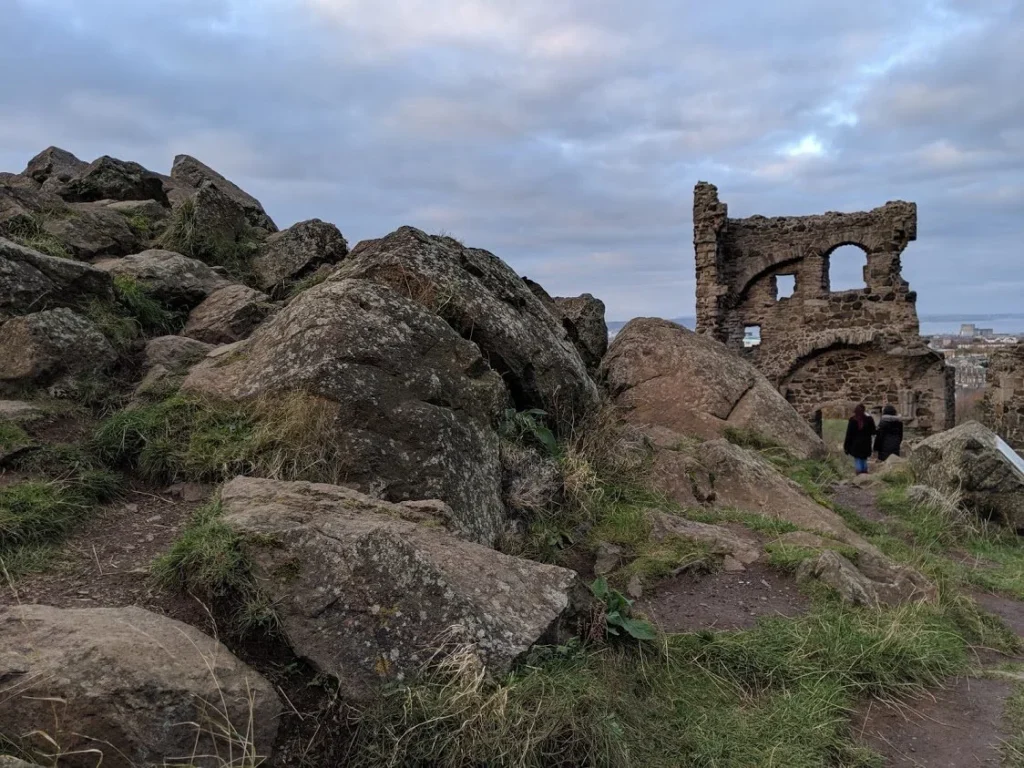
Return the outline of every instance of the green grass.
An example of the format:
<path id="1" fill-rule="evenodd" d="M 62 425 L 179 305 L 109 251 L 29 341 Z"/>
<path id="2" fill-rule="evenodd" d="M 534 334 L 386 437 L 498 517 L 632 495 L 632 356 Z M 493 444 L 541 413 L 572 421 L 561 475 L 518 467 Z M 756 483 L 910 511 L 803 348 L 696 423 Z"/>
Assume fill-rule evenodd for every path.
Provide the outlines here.
<path id="1" fill-rule="evenodd" d="M 109 473 L 96 470 L 84 470 L 76 475 L 60 480 L 31 480 L 0 487 L 0 559 L 11 576 L 33 568 L 53 545 L 59 544 L 96 506 L 115 497 L 120 488 L 120 479 Z"/>
<path id="2" fill-rule="evenodd" d="M 48 214 L 39 213 L 29 217 L 20 217 L 15 219 L 6 226 L 4 236 L 21 245 L 51 256 L 70 259 L 74 257 L 72 251 L 62 240 L 46 231 L 45 226 Z M 63 215 L 55 213 L 51 215 Z"/>
<path id="3" fill-rule="evenodd" d="M 126 275 L 114 277 L 114 302 L 95 300 L 87 307 L 87 315 L 97 326 L 118 350 L 125 351 L 141 336 L 154 336 L 177 333 L 181 330 L 187 317 L 187 313 L 169 309 L 147 292 L 145 285 Z"/>
<path id="4" fill-rule="evenodd" d="M 967 647 L 953 624 L 937 609 L 921 606 L 878 612 L 847 607 L 832 601 L 821 601 L 809 615 L 795 619 L 765 619 L 753 630 L 731 633 L 708 632 L 667 637 L 662 644 L 634 648 L 575 645 L 536 653 L 523 669 L 499 681 L 480 676 L 467 653 L 457 651 L 443 658 L 412 685 L 397 687 L 358 715 L 353 765 L 520 766 L 737 766 L 878 766 L 874 756 L 854 746 L 848 726 L 849 709 L 860 695 L 894 696 L 917 691 L 967 667 Z"/>
<path id="5" fill-rule="evenodd" d="M 1001 746 L 1002 764 L 1005 768 L 1024 768 L 1024 683 L 1018 683 L 1010 697 L 1006 700 L 1003 721 L 1004 730 L 1009 736 Z"/>
<path id="6" fill-rule="evenodd" d="M 181 203 L 174 212 L 167 228 L 160 238 L 160 243 L 164 247 L 213 266 L 222 266 L 234 277 L 244 283 L 251 282 L 252 274 L 251 262 L 258 253 L 258 243 L 248 231 L 237 232 L 232 236 L 215 236 L 205 231 L 194 199 L 190 198 Z"/>
<path id="7" fill-rule="evenodd" d="M 138 235 L 143 238 L 148 239 L 152 236 L 154 227 L 153 223 L 150 218 L 143 213 L 138 211 L 133 213 L 125 215 L 126 222 L 131 229 Z"/>
<path id="8" fill-rule="evenodd" d="M 4 451 L 8 450 L 31 443 L 31 439 L 21 427 L 13 423 L 5 421 L 0 421 L 0 451 Z"/>
<path id="9" fill-rule="evenodd" d="M 221 481 L 240 474 L 252 474 L 279 479 L 337 483 L 343 478 L 345 458 L 337 443 L 333 425 L 337 414 L 337 404 L 301 392 L 261 401 L 238 403 L 220 403 L 177 394 L 165 400 L 122 410 L 102 422 L 93 437 L 92 447 L 98 457 L 111 466 L 127 469 L 150 481 L 167 482 L 176 480 Z"/>
<path id="10" fill-rule="evenodd" d="M 156 584 L 163 589 L 181 590 L 205 599 L 220 599 L 228 601 L 233 607 L 231 614 L 231 629 L 243 633 L 259 630 L 273 630 L 277 625 L 277 619 L 270 604 L 252 576 L 251 566 L 244 554 L 240 536 L 223 522 L 221 506 L 215 502 L 205 506 L 195 512 L 169 551 L 153 562 L 151 574 Z"/>

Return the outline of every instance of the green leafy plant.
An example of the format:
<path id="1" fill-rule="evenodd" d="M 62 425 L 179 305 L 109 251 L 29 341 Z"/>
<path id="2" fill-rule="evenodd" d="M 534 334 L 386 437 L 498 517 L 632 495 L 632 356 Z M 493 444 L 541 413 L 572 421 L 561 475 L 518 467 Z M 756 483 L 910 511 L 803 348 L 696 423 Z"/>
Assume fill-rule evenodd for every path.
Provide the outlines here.
<path id="1" fill-rule="evenodd" d="M 506 409 L 499 428 L 499 434 L 507 439 L 526 443 L 535 447 L 548 456 L 557 456 L 559 452 L 559 445 L 554 433 L 544 422 L 548 415 L 545 411 L 538 409 L 531 409 L 523 411 L 517 411 L 513 409 Z"/>
<path id="2" fill-rule="evenodd" d="M 606 631 L 609 635 L 618 636 L 622 630 L 637 640 L 654 640 L 657 636 L 655 628 L 647 621 L 630 616 L 632 609 L 632 601 L 616 590 L 611 588 L 604 577 L 599 577 L 589 586 L 593 595 L 605 605 L 604 619 L 606 626 Z"/>

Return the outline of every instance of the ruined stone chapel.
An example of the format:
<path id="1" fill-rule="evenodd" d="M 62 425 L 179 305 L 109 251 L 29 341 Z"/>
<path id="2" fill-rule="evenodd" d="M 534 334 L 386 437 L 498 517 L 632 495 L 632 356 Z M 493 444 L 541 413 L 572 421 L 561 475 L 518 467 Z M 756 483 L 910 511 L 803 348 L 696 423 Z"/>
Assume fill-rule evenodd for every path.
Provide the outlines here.
<path id="1" fill-rule="evenodd" d="M 858 401 L 877 413 L 887 403 L 895 406 L 912 433 L 927 434 L 953 427 L 955 414 L 954 371 L 920 337 L 915 294 L 901 275 L 901 253 L 917 235 L 917 204 L 899 201 L 866 212 L 828 213 L 813 216 L 728 218 L 727 205 L 719 200 L 717 187 L 700 181 L 694 191 L 693 215 L 697 289 L 697 331 L 712 336 L 747 357 L 819 431 L 823 412 L 847 412 Z M 864 288 L 833 293 L 830 284 L 830 257 L 837 248 L 854 244 L 865 252 Z M 760 344 L 745 349 L 743 340 L 751 331 L 759 331 Z M 795 282 L 790 296 L 780 296 L 780 278 Z"/>

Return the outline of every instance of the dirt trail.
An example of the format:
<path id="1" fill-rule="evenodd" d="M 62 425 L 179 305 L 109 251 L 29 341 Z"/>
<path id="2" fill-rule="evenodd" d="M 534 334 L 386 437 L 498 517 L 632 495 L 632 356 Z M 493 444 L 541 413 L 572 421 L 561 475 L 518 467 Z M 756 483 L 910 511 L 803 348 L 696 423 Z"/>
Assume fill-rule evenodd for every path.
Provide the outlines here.
<path id="1" fill-rule="evenodd" d="M 1013 693 L 1014 684 L 1008 680 L 978 676 L 966 676 L 949 682 L 946 687 L 922 697 L 896 705 L 872 700 L 862 704 L 853 719 L 854 735 L 864 744 L 882 755 L 886 766 L 897 768 L 972 768 L 1001 765 L 1000 745 L 1007 737 L 1004 727 L 1005 700 Z M 835 488 L 833 496 L 836 502 L 868 521 L 884 523 L 888 518 L 877 506 L 874 489 L 843 483 Z M 1024 637 L 1024 603 L 1006 597 L 982 593 L 970 593 L 982 608 L 1000 617 L 1017 634 Z M 1004 660 L 994 653 L 978 649 L 978 661 L 997 663 Z"/>
<path id="2" fill-rule="evenodd" d="M 186 501 L 168 494 L 136 489 L 127 492 L 123 498 L 97 509 L 96 514 L 62 545 L 53 562 L 44 571 L 24 575 L 13 584 L 4 584 L 0 579 L 0 604 L 35 603 L 71 608 L 138 605 L 203 628 L 210 622 L 198 601 L 154 589 L 148 570 L 156 557 L 166 552 L 193 511 L 202 505 L 203 501 Z"/>

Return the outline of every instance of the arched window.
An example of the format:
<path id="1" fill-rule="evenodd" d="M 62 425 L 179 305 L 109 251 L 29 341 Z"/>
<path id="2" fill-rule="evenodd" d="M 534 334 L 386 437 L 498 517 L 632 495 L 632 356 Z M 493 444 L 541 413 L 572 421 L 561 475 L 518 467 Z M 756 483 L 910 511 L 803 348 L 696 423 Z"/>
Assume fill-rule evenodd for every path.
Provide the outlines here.
<path id="1" fill-rule="evenodd" d="M 867 258 L 866 251 L 855 245 L 843 245 L 833 250 L 826 258 L 826 289 L 833 293 L 867 288 L 866 278 Z"/>

